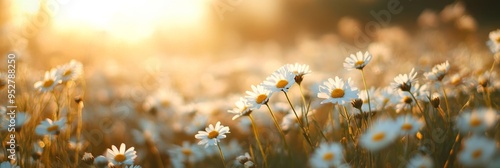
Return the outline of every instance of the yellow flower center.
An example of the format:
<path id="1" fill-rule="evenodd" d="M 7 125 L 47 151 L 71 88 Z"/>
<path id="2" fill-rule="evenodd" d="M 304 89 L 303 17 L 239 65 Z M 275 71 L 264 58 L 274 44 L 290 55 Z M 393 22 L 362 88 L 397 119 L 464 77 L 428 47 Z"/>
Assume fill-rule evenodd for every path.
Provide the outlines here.
<path id="1" fill-rule="evenodd" d="M 410 123 L 406 123 L 402 125 L 401 129 L 405 131 L 410 131 L 413 127 Z"/>
<path id="2" fill-rule="evenodd" d="M 126 158 L 124 154 L 117 154 L 116 156 L 115 154 L 114 160 L 118 162 L 123 162 L 127 159 Z"/>
<path id="3" fill-rule="evenodd" d="M 214 139 L 214 138 L 218 137 L 219 134 L 218 131 L 214 131 L 216 130 L 212 131 L 208 134 L 208 138 L 210 139 Z"/>
<path id="4" fill-rule="evenodd" d="M 366 62 L 362 61 L 358 61 L 355 63 L 355 67 L 359 67 L 364 65 L 363 64 Z"/>
<path id="5" fill-rule="evenodd" d="M 335 156 L 332 152 L 328 152 L 323 155 L 323 160 L 328 161 L 332 160 Z"/>
<path id="6" fill-rule="evenodd" d="M 480 120 L 476 117 L 471 117 L 470 122 L 469 124 L 473 127 L 477 127 L 478 126 L 482 123 L 481 120 Z"/>
<path id="7" fill-rule="evenodd" d="M 413 99 L 407 96 L 406 95 L 403 99 L 403 102 L 407 104 L 411 104 L 413 100 L 411 100 Z"/>
<path id="8" fill-rule="evenodd" d="M 288 83 L 288 81 L 286 80 L 281 80 L 277 82 L 276 85 L 277 88 L 284 88 Z"/>
<path id="9" fill-rule="evenodd" d="M 267 99 L 267 95 L 263 94 L 261 94 L 257 96 L 256 101 L 257 104 L 261 104 Z"/>
<path id="10" fill-rule="evenodd" d="M 497 43 L 500 43 L 500 35 L 496 40 Z"/>
<path id="11" fill-rule="evenodd" d="M 59 126 L 57 125 L 53 125 L 47 128 L 48 133 L 49 132 L 59 131 L 57 130 L 59 130 Z"/>
<path id="12" fill-rule="evenodd" d="M 337 88 L 331 91 L 331 97 L 334 98 L 342 98 L 345 94 L 345 93 L 343 89 L 339 89 Z"/>
<path id="13" fill-rule="evenodd" d="M 384 132 L 381 132 L 377 133 L 372 136 L 372 140 L 375 142 L 377 142 L 383 140 L 385 137 L 385 133 Z"/>
<path id="14" fill-rule="evenodd" d="M 65 77 L 71 74 L 73 72 L 69 69 L 67 70 L 63 73 L 63 76 Z"/>
<path id="15" fill-rule="evenodd" d="M 192 153 L 193 152 L 189 149 L 187 149 L 183 148 L 181 152 L 185 155 L 188 156 L 190 156 Z"/>
<path id="16" fill-rule="evenodd" d="M 48 87 L 52 86 L 54 84 L 54 80 L 50 79 L 46 80 L 45 80 L 43 84 L 43 87 L 47 88 Z"/>
<path id="17" fill-rule="evenodd" d="M 472 154 L 472 158 L 474 159 L 477 159 L 482 156 L 482 150 L 480 149 L 475 150 Z"/>

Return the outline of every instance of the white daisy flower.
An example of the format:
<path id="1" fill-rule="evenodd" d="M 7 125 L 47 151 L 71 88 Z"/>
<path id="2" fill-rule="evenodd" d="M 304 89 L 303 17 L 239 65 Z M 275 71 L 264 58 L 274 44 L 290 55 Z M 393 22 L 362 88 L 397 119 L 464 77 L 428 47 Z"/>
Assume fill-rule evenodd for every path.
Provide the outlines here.
<path id="1" fill-rule="evenodd" d="M 484 133 L 487 129 L 493 126 L 498 120 L 498 118 L 496 112 L 492 109 L 485 108 L 481 108 L 479 109 L 475 109 L 477 110 L 471 112 L 465 111 L 462 113 L 457 117 L 456 126 L 462 133 L 466 133 L 471 132 L 481 134 L 479 133 Z"/>
<path id="2" fill-rule="evenodd" d="M 396 119 L 396 123 L 400 130 L 401 135 L 414 135 L 423 127 L 423 123 L 413 116 L 411 115 L 403 115 L 405 116 L 400 116 Z"/>
<path id="3" fill-rule="evenodd" d="M 352 86 L 351 80 L 349 77 L 347 81 L 344 81 L 338 77 L 335 77 L 335 79 L 330 78 L 321 85 L 319 87 L 319 93 L 317 93 L 317 97 L 326 99 L 321 102 L 321 104 L 327 103 L 340 104 L 342 105 L 350 103 L 352 99 L 354 99 L 358 98 L 358 92 L 359 92 L 357 88 Z"/>
<path id="4" fill-rule="evenodd" d="M 131 147 L 126 150 L 126 146 L 123 142 L 120 146 L 120 147 L 119 151 L 116 146 L 112 145 L 112 149 L 107 148 L 106 159 L 110 161 L 112 165 L 132 165 L 134 161 L 135 158 L 137 157 L 136 152 L 134 149 L 134 147 Z"/>
<path id="5" fill-rule="evenodd" d="M 202 160 L 204 159 L 204 155 L 199 146 L 195 145 L 190 145 L 192 144 L 187 141 L 183 141 L 182 146 L 178 146 L 173 149 L 168 151 L 174 159 L 184 163 L 187 162 L 192 164 Z"/>
<path id="6" fill-rule="evenodd" d="M 252 111 L 251 107 L 250 109 L 251 104 L 248 103 L 248 100 L 242 97 L 240 97 L 240 98 L 235 104 L 236 107 L 231 110 L 228 110 L 229 113 L 235 114 L 235 116 L 231 119 L 234 120 L 242 116 L 246 116 L 250 114 Z"/>
<path id="7" fill-rule="evenodd" d="M 39 81 L 34 84 L 34 88 L 40 91 L 41 92 L 45 92 L 52 91 L 54 88 L 55 87 L 62 82 L 59 78 L 56 72 L 58 72 L 54 69 L 51 70 L 46 72 L 43 80 L 41 81 Z"/>
<path id="8" fill-rule="evenodd" d="M 314 152 L 309 162 L 312 167 L 317 168 L 324 168 L 340 166 L 343 160 L 343 149 L 341 145 L 337 143 L 333 143 L 329 144 L 325 143 L 322 143 Z"/>
<path id="9" fill-rule="evenodd" d="M 500 29 L 496 29 L 498 30 L 492 31 L 489 34 L 489 41 L 487 43 L 488 47 L 489 47 L 491 52 L 494 53 L 499 53 L 500 51 Z"/>
<path id="10" fill-rule="evenodd" d="M 409 110 L 413 109 L 411 108 L 417 105 L 414 99 L 412 98 L 410 93 L 401 91 L 397 91 L 397 94 L 396 94 L 390 98 L 392 98 L 391 101 L 392 104 L 395 104 L 395 108 L 398 113 L 402 111 Z"/>
<path id="11" fill-rule="evenodd" d="M 480 93 L 487 91 L 487 90 L 491 92 L 495 90 L 500 88 L 500 81 L 497 76 L 497 74 L 494 70 L 493 72 L 485 71 L 484 73 L 480 74 L 476 81 L 477 91 Z"/>
<path id="12" fill-rule="evenodd" d="M 311 73 L 310 68 L 309 70 L 309 65 L 296 63 L 294 64 L 288 64 L 284 66 L 287 66 L 283 68 L 287 68 L 290 72 L 293 72 L 295 76 L 294 78 L 296 83 L 300 85 L 303 80 L 303 76 L 304 76 Z"/>
<path id="13" fill-rule="evenodd" d="M 371 151 L 377 151 L 384 148 L 388 146 L 395 141 L 398 136 L 401 129 L 397 126 L 395 122 L 391 120 L 380 120 L 376 122 L 360 137 L 359 141 L 362 146 L 363 147 Z"/>
<path id="14" fill-rule="evenodd" d="M 460 153 L 458 153 L 457 157 L 459 162 L 466 166 L 483 166 L 491 161 L 497 149 L 495 142 L 495 141 L 481 136 L 473 135 L 473 136 L 467 139 L 463 142 L 463 148 Z"/>
<path id="15" fill-rule="evenodd" d="M 346 58 L 344 63 L 343 64 L 344 68 L 348 70 L 358 69 L 361 70 L 371 61 L 372 57 L 372 56 L 367 50 L 364 54 L 360 51 L 359 51 L 355 54 L 357 55 L 352 54 L 348 57 Z"/>
<path id="16" fill-rule="evenodd" d="M 48 118 L 47 119 L 41 122 L 35 129 L 35 133 L 38 135 L 57 135 L 65 128 L 66 122 L 66 118 L 62 118 L 55 122 Z"/>
<path id="17" fill-rule="evenodd" d="M 246 162 L 251 161 L 252 161 L 252 159 L 248 152 L 247 152 L 243 155 L 239 155 L 241 156 L 236 157 L 236 162 L 242 164 L 243 166 Z"/>
<path id="18" fill-rule="evenodd" d="M 433 160 L 428 156 L 420 155 L 422 154 L 418 154 L 412 158 L 406 166 L 406 168 L 433 168 L 434 166 Z"/>
<path id="19" fill-rule="evenodd" d="M 375 111 L 380 110 L 376 108 L 380 106 L 377 98 L 371 97 L 370 102 L 368 102 L 368 96 L 366 90 L 363 90 L 359 92 L 359 97 L 362 101 L 363 102 L 361 108 L 363 111 L 364 112 L 369 112 L 369 111 L 371 108 L 372 112 Z M 371 87 L 368 91 L 369 95 L 372 96 L 376 95 L 376 91 L 374 87 Z M 369 106 L 370 104 L 370 108 L 369 109 Z"/>
<path id="20" fill-rule="evenodd" d="M 80 77 L 83 73 L 83 67 L 82 63 L 79 62 L 74 60 L 71 60 L 69 63 L 61 66 L 57 67 L 56 74 L 62 82 L 66 82 L 71 80 L 75 80 Z"/>
<path id="21" fill-rule="evenodd" d="M 272 91 L 268 89 L 261 84 L 256 86 L 252 85 L 252 87 L 251 85 L 252 91 L 246 91 L 247 95 L 245 97 L 251 105 L 252 108 L 255 109 L 259 109 L 261 106 L 262 105 L 267 103 L 272 93 Z"/>
<path id="22" fill-rule="evenodd" d="M 287 69 L 289 68 L 280 68 L 268 77 L 266 79 L 263 83 L 263 87 L 264 86 L 268 88 L 273 92 L 276 92 L 281 91 L 288 92 L 288 90 L 295 82 L 295 74 L 292 72 Z"/>
<path id="23" fill-rule="evenodd" d="M 226 138 L 226 135 L 224 134 L 231 133 L 228 131 L 230 131 L 229 127 L 221 125 L 220 121 L 218 121 L 215 127 L 211 124 L 204 130 L 206 131 L 198 131 L 198 135 L 197 133 L 194 138 L 202 140 L 197 144 L 201 145 L 205 145 L 205 149 L 206 148 L 211 145 L 215 145 L 216 146 L 220 140 Z"/>
<path id="24" fill-rule="evenodd" d="M 424 76 L 428 79 L 434 81 L 442 81 L 442 80 L 447 73 L 448 73 L 450 66 L 448 61 L 446 61 L 446 62 L 439 64 L 433 67 L 431 71 L 429 72 L 424 73 Z"/>
<path id="25" fill-rule="evenodd" d="M 413 67 L 409 74 L 400 74 L 394 78 L 394 82 L 390 84 L 394 87 L 392 88 L 398 88 L 402 90 L 403 91 L 410 91 L 410 90 L 412 86 L 415 81 L 415 78 L 417 74 L 417 71 L 416 73 Z"/>

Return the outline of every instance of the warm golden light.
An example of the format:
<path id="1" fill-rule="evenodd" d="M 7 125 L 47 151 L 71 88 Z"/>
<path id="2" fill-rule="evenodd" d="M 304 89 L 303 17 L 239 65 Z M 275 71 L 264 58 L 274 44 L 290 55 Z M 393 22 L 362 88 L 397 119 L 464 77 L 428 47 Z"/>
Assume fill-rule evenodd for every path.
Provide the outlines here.
<path id="1" fill-rule="evenodd" d="M 116 37 L 134 40 L 135 39 L 141 39 L 149 37 L 158 27 L 167 28 L 180 28 L 199 27 L 205 19 L 205 14 L 207 7 L 205 1 L 191 0 L 144 0 L 140 1 L 132 0 L 76 0 L 60 3 L 49 5 L 33 0 L 19 1 L 17 6 L 23 6 L 16 9 L 18 13 L 36 13 L 39 6 L 29 5 L 22 5 L 29 3 L 23 1 L 34 1 L 28 4 L 40 4 L 50 6 L 46 11 L 50 13 L 53 20 L 52 25 L 57 29 L 61 31 L 77 30 L 82 31 L 104 31 Z"/>

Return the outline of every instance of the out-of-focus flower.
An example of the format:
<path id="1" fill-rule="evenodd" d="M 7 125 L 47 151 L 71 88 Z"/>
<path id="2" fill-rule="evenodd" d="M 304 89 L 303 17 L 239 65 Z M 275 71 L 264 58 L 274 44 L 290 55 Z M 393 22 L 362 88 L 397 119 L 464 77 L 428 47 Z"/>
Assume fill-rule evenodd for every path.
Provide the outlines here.
<path id="1" fill-rule="evenodd" d="M 456 25 L 457 29 L 458 29 L 462 31 L 469 32 L 475 32 L 477 29 L 477 24 L 475 20 L 472 16 L 468 15 L 464 15 L 460 17 L 456 20 Z"/>
<path id="2" fill-rule="evenodd" d="M 112 145 L 112 147 L 111 149 L 107 149 L 106 158 L 110 161 L 112 165 L 132 165 L 134 161 L 134 160 L 137 156 L 133 146 L 127 149 L 126 150 L 126 146 L 123 142 L 120 146 L 120 147 L 119 151 L 116 146 Z"/>
<path id="3" fill-rule="evenodd" d="M 224 134 L 231 133 L 228 131 L 230 131 L 229 127 L 221 125 L 220 121 L 218 121 L 215 127 L 211 124 L 204 130 L 206 131 L 198 131 L 198 135 L 197 133 L 195 136 L 196 139 L 200 139 L 199 145 L 205 145 L 205 149 L 206 148 L 211 145 L 215 145 L 216 146 L 220 140 L 226 138 L 226 135 Z"/>
<path id="4" fill-rule="evenodd" d="M 288 93 L 288 89 L 295 83 L 295 74 L 292 72 L 287 68 L 280 68 L 272 74 L 266 78 L 266 79 L 263 83 L 263 85 L 273 92 L 283 91 Z"/>
<path id="5" fill-rule="evenodd" d="M 21 167 L 14 164 L 11 164 L 11 162 L 7 161 L 3 161 L 5 162 L 0 163 L 0 168 L 19 168 Z"/>
<path id="6" fill-rule="evenodd" d="M 394 78 L 394 82 L 390 84 L 395 88 L 398 89 L 398 88 L 402 90 L 403 91 L 410 91 L 410 90 L 412 86 L 415 81 L 415 78 L 417 74 L 417 71 L 416 73 L 413 67 L 409 74 L 400 74 Z"/>
<path id="7" fill-rule="evenodd" d="M 456 126 L 462 133 L 466 133 L 471 132 L 479 134 L 483 133 L 489 128 L 493 126 L 498 120 L 497 114 L 496 113 L 493 109 L 485 108 L 481 108 L 475 110 L 471 112 L 469 111 L 465 111 L 460 114 L 457 118 L 457 121 Z"/>
<path id="8" fill-rule="evenodd" d="M 100 155 L 94 159 L 94 165 L 98 168 L 107 168 L 109 163 L 108 159 L 102 155 Z"/>
<path id="9" fill-rule="evenodd" d="M 489 47 L 491 52 L 494 53 L 499 53 L 500 51 L 500 29 L 496 29 L 498 30 L 492 31 L 489 34 L 489 40 L 487 42 L 488 47 Z"/>
<path id="10" fill-rule="evenodd" d="M 433 168 L 434 166 L 433 161 L 429 156 L 425 156 L 420 154 L 418 154 L 412 158 L 408 163 L 406 167 L 407 168 Z"/>
<path id="11" fill-rule="evenodd" d="M 241 156 L 236 157 L 236 162 L 241 164 L 243 165 L 247 162 L 252 160 L 252 159 L 248 152 L 247 152 L 243 155 L 239 155 Z"/>
<path id="12" fill-rule="evenodd" d="M 401 129 L 397 126 L 395 122 L 391 120 L 379 120 L 373 124 L 360 138 L 359 141 L 362 146 L 363 147 L 371 151 L 377 151 L 386 147 L 395 141 L 398 136 Z"/>
<path id="13" fill-rule="evenodd" d="M 262 85 L 256 85 L 258 86 L 251 85 L 252 91 L 246 91 L 247 95 L 245 97 L 251 105 L 252 108 L 254 109 L 258 109 L 262 106 L 260 105 L 266 104 L 269 100 L 270 95 L 271 97 L 272 91 L 268 89 Z"/>
<path id="14" fill-rule="evenodd" d="M 171 150 L 167 151 L 170 153 L 174 160 L 176 160 L 183 163 L 187 162 L 192 164 L 202 160 L 204 159 L 204 155 L 199 146 L 195 145 L 193 145 L 187 141 L 183 141 L 182 146 L 175 147 Z"/>
<path id="15" fill-rule="evenodd" d="M 345 61 L 343 64 L 344 68 L 348 70 L 358 69 L 361 70 L 371 61 L 372 57 L 372 56 L 367 50 L 364 54 L 360 51 L 355 54 L 357 55 L 352 54 L 348 57 L 346 57 Z"/>
<path id="16" fill-rule="evenodd" d="M 251 104 L 248 103 L 248 100 L 242 97 L 241 96 L 239 100 L 235 102 L 235 106 L 237 106 L 231 110 L 228 110 L 229 113 L 235 114 L 235 116 L 231 119 L 234 120 L 242 116 L 246 116 L 250 114 L 252 111 L 251 107 L 250 109 Z"/>
<path id="17" fill-rule="evenodd" d="M 463 144 L 463 148 L 457 157 L 459 162 L 466 166 L 472 166 L 474 167 L 479 166 L 483 166 L 491 161 L 492 158 L 497 148 L 495 144 L 495 141 L 481 136 L 475 135 L 473 135 L 473 136 L 465 140 Z"/>
<path id="18" fill-rule="evenodd" d="M 403 115 L 405 116 L 400 116 L 396 119 L 396 123 L 400 130 L 401 135 L 415 135 L 419 129 L 420 130 L 423 126 L 423 123 L 411 115 Z"/>
<path id="19" fill-rule="evenodd" d="M 425 28 L 434 28 L 438 26 L 438 17 L 436 12 L 428 9 L 425 9 L 420 15 L 418 18 L 418 21 L 417 21 L 420 27 Z"/>
<path id="20" fill-rule="evenodd" d="M 424 73 L 424 76 L 428 79 L 434 81 L 442 81 L 442 80 L 447 73 L 450 67 L 449 62 L 447 61 L 441 64 L 435 65 L 430 72 L 428 72 Z"/>
<path id="21" fill-rule="evenodd" d="M 57 135 L 65 128 L 66 122 L 66 118 L 62 118 L 56 121 L 52 121 L 51 119 L 47 118 L 47 119 L 41 122 L 35 129 L 36 134 L 39 135 Z"/>
<path id="22" fill-rule="evenodd" d="M 490 92 L 500 88 L 500 81 L 497 77 L 497 73 L 493 71 L 494 72 L 492 72 L 487 71 L 479 75 L 479 77 L 477 77 L 477 81 L 475 83 L 477 87 L 477 91 L 481 93 L 486 91 L 490 91 Z"/>
<path id="23" fill-rule="evenodd" d="M 83 72 L 83 64 L 75 60 L 71 60 L 68 64 L 65 64 L 56 68 L 56 74 L 62 82 L 66 82 L 71 80 L 75 80 L 81 76 Z"/>
<path id="24" fill-rule="evenodd" d="M 45 92 L 52 91 L 54 88 L 56 86 L 62 82 L 58 75 L 56 74 L 57 70 L 56 69 L 52 69 L 52 70 L 45 72 L 45 75 L 43 80 L 41 81 L 39 81 L 34 84 L 34 88 L 40 91 L 41 92 Z"/>
<path id="25" fill-rule="evenodd" d="M 441 12 L 441 18 L 444 22 L 448 22 L 459 18 L 459 17 L 463 16 L 465 12 L 465 8 L 464 4 L 460 2 L 457 2 L 446 6 Z"/>
<path id="26" fill-rule="evenodd" d="M 82 157 L 82 161 L 87 164 L 91 165 L 94 161 L 95 158 L 94 157 L 92 154 L 92 153 L 85 152 Z"/>
<path id="27" fill-rule="evenodd" d="M 313 167 L 322 167 L 320 168 L 326 167 L 324 168 L 331 167 L 335 167 L 341 165 L 341 164 L 344 159 L 343 153 L 343 149 L 341 145 L 337 143 L 333 143 L 329 144 L 325 143 L 322 143 L 314 152 L 312 156 L 311 155 L 310 165 Z"/>
<path id="28" fill-rule="evenodd" d="M 143 105 L 143 108 L 154 115 L 158 114 L 160 118 L 167 118 L 171 117 L 171 114 L 175 112 L 183 103 L 183 97 L 176 92 L 172 90 L 161 89 L 157 91 L 151 96 L 147 97 Z"/>
<path id="29" fill-rule="evenodd" d="M 321 102 L 321 104 L 328 103 L 339 104 L 343 105 L 351 102 L 351 99 L 355 99 L 358 98 L 358 90 L 357 88 L 352 86 L 352 83 L 350 78 L 346 81 L 345 82 L 341 79 L 339 77 L 335 77 L 335 79 L 330 78 L 321 85 L 319 87 L 319 93 L 317 93 L 317 97 L 326 99 Z"/>

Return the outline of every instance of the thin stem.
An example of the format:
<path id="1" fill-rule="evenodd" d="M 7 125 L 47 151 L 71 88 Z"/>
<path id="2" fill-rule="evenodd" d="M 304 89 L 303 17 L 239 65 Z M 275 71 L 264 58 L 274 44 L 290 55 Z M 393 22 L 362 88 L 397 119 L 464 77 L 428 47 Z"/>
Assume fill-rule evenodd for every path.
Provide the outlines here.
<path id="1" fill-rule="evenodd" d="M 365 70 L 361 69 L 362 77 L 363 82 L 367 96 L 368 105 L 369 113 L 370 115 L 372 111 L 371 108 L 371 103 L 369 93 L 369 91 L 366 83 L 364 71 Z M 370 119 L 369 117 L 368 119 Z"/>
<path id="2" fill-rule="evenodd" d="M 217 142 L 217 145 L 221 159 L 223 164 L 224 168 L 226 168 L 225 159 L 223 153 L 221 149 L 220 144 L 221 143 Z"/>
<path id="3" fill-rule="evenodd" d="M 273 121 L 281 136 L 283 140 L 285 147 L 286 148 L 289 153 L 290 151 L 289 146 L 288 146 L 285 135 L 280 125 L 279 125 L 277 120 L 268 103 L 264 104 L 266 105 L 272 117 Z"/>
<path id="4" fill-rule="evenodd" d="M 79 149 L 78 145 L 81 141 L 81 132 L 83 120 L 82 117 L 82 110 L 84 106 L 83 103 L 83 101 L 81 101 L 78 103 L 77 116 L 78 119 L 77 124 L 76 137 L 76 141 L 77 147 L 75 149 L 75 165 L 78 165 L 79 157 Z"/>
<path id="5" fill-rule="evenodd" d="M 450 121 L 450 108 L 448 100 L 447 95 L 443 82 L 441 80 L 440 84 L 441 82 L 441 87 L 443 91 L 443 95 L 445 100 L 445 104 L 447 109 L 448 118 L 448 121 Z"/>
<path id="6" fill-rule="evenodd" d="M 414 100 L 419 109 L 422 114 L 424 114 L 424 112 L 419 103 L 418 102 L 418 101 L 414 95 L 414 94 L 409 91 L 407 91 L 411 96 Z"/>
<path id="7" fill-rule="evenodd" d="M 251 114 L 249 115 L 248 115 L 251 121 L 252 125 L 252 127 L 255 139 L 256 139 L 257 143 L 258 146 L 260 151 L 263 158 L 264 164 L 266 168 L 268 168 L 267 158 L 262 146 L 262 145 L 259 138 L 258 133 L 255 122 Z"/>
<path id="8" fill-rule="evenodd" d="M 307 130 L 306 130 L 304 125 L 302 121 L 297 114 L 297 113 L 289 98 L 287 93 L 284 90 L 283 93 L 284 93 L 287 100 L 291 108 L 295 115 L 300 127 L 303 132 L 303 135 L 307 142 L 311 148 L 315 148 L 313 146 Z"/>

